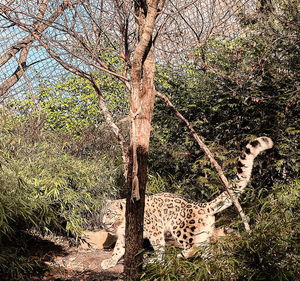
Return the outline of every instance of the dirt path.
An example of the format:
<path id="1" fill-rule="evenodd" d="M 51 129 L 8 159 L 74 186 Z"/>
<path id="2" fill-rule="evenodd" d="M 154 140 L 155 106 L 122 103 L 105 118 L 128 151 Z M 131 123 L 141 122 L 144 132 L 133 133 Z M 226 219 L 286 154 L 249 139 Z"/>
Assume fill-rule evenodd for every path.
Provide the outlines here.
<path id="1" fill-rule="evenodd" d="M 33 258 L 43 263 L 47 269 L 41 273 L 29 277 L 29 280 L 68 281 L 106 281 L 115 280 L 122 281 L 123 264 L 121 263 L 111 269 L 105 270 L 101 269 L 101 261 L 110 257 L 112 253 L 111 251 L 95 249 L 96 248 L 90 248 L 79 246 L 80 247 L 69 246 L 69 241 L 67 239 L 55 237 L 35 237 L 30 244 L 31 252 Z"/>
<path id="2" fill-rule="evenodd" d="M 123 270 L 123 265 L 119 264 L 113 268 L 105 271 L 101 268 L 101 261 L 110 257 L 112 253 L 107 251 L 101 250 L 87 250 L 79 248 L 71 248 L 67 250 L 67 251 L 65 256 L 59 256 L 55 257 L 51 265 L 53 267 L 53 271 L 49 272 L 54 275 L 52 275 L 52 280 L 58 280 L 90 281 L 94 281 L 99 280 L 103 281 L 107 280 L 121 280 L 121 274 Z M 51 279 L 45 279 L 50 281 Z"/>

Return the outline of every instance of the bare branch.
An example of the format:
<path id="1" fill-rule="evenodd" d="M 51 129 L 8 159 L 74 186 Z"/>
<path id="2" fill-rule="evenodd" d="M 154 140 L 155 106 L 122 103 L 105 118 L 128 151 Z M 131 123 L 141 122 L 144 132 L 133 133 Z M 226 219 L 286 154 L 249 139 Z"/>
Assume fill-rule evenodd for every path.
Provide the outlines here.
<path id="1" fill-rule="evenodd" d="M 86 73 L 62 60 L 46 43 L 42 41 L 40 37 L 35 33 L 34 36 L 48 52 L 52 58 L 56 60 L 60 64 L 67 70 L 77 75 L 87 79 L 91 82 L 98 96 L 99 100 L 99 104 L 103 114 L 107 123 L 111 128 L 117 138 L 120 145 L 122 151 L 122 155 L 124 170 L 124 175 L 127 179 L 128 167 L 128 147 L 125 140 L 124 136 L 121 134 L 120 130 L 114 121 L 112 116 L 107 107 L 105 99 L 101 92 L 101 91 L 94 78 L 93 75 Z"/>
<path id="2" fill-rule="evenodd" d="M 205 144 L 203 138 L 199 136 L 193 127 L 183 115 L 178 112 L 178 111 L 169 99 L 168 97 L 159 92 L 156 92 L 156 96 L 163 100 L 168 107 L 171 108 L 174 113 L 177 117 L 179 119 L 184 123 L 189 130 L 191 134 L 194 138 L 198 144 L 205 153 L 216 170 L 221 180 L 225 187 L 226 192 L 227 191 L 230 198 L 233 203 L 236 207 L 241 217 L 245 227 L 246 231 L 250 231 L 250 227 L 245 214 L 228 181 L 224 174 L 222 169 L 220 165 L 218 163 L 213 156 L 213 155 L 209 149 Z"/>
<path id="3" fill-rule="evenodd" d="M 33 35 L 29 34 L 22 40 L 18 43 L 11 47 L 5 54 L 1 56 L 0 61 L 0 67 L 2 66 L 18 53 L 20 50 L 21 52 L 20 57 L 18 61 L 18 66 L 14 73 L 5 81 L 0 86 L 0 96 L 4 94 L 23 76 L 24 72 L 28 67 L 26 64 L 27 56 L 34 39 Z M 77 1 L 73 2 L 67 0 L 62 3 L 50 17 L 48 20 L 44 20 L 43 18 L 45 14 L 49 0 L 42 0 L 39 7 L 38 14 L 35 21 L 32 25 L 34 32 L 40 34 L 48 28 L 67 8 L 78 3 Z M 8 11 L 15 12 L 13 9 L 6 5 L 0 4 L 0 10 L 5 14 L 7 19 L 16 25 L 31 33 L 33 31 L 24 24 L 21 23 L 18 19 L 14 19 L 8 15 Z"/>
<path id="4" fill-rule="evenodd" d="M 26 64 L 27 57 L 32 43 L 30 42 L 23 48 L 22 49 L 20 56 L 18 60 L 18 66 L 14 73 L 0 85 L 0 96 L 4 95 L 7 91 L 10 88 L 22 77 L 24 73 L 28 66 Z"/>
<path id="5" fill-rule="evenodd" d="M 124 136 L 121 134 L 120 130 L 113 120 L 112 116 L 107 107 L 107 104 L 102 93 L 93 76 L 91 76 L 90 82 L 91 82 L 95 90 L 98 95 L 99 100 L 99 104 L 101 108 L 103 114 L 105 118 L 106 122 L 111 128 L 117 138 L 118 141 L 122 151 L 122 155 L 124 172 L 124 178 L 126 179 L 128 175 L 128 165 L 129 161 L 128 154 L 128 147 L 125 140 Z"/>

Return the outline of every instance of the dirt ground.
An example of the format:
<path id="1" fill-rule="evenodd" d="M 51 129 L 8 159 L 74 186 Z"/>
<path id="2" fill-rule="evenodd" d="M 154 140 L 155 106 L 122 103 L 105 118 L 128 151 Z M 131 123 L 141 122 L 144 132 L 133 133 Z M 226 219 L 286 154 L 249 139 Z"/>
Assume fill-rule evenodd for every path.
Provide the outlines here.
<path id="1" fill-rule="evenodd" d="M 89 244 L 84 243 L 74 246 L 74 240 L 69 239 L 58 236 L 43 236 L 36 232 L 30 233 L 25 233 L 27 253 L 27 257 L 33 264 L 36 263 L 37 265 L 34 269 L 34 273 L 26 279 L 32 281 L 36 280 L 61 281 L 109 281 L 114 280 L 121 281 L 122 277 L 123 267 L 122 260 L 113 268 L 104 271 L 101 267 L 101 262 L 106 259 L 112 256 L 112 249 L 117 237 L 102 231 L 95 232 L 85 232 L 85 239 Z M 215 238 L 226 235 L 223 229 L 216 229 Z M 167 245 L 178 246 L 170 237 L 166 236 Z M 7 279 L 6 276 L 0 276 L 0 281 L 12 281 L 11 278 Z M 17 253 L 18 245 L 8 245 L 5 246 L 9 248 L 14 247 Z M 101 249 L 104 247 L 110 248 L 107 250 Z M 146 249 L 150 246 L 145 244 Z"/>
<path id="2" fill-rule="evenodd" d="M 67 249 L 65 256 L 59 256 L 55 257 L 51 265 L 54 269 L 48 274 L 54 274 L 50 278 L 46 278 L 42 280 L 53 280 L 60 281 L 58 280 L 90 281 L 94 281 L 99 280 L 103 281 L 108 280 L 122 280 L 121 276 L 123 271 L 123 265 L 119 264 L 113 268 L 104 271 L 101 267 L 101 261 L 110 257 L 111 253 L 110 251 L 98 250 L 87 250 L 79 248 Z"/>
<path id="3" fill-rule="evenodd" d="M 112 253 L 112 250 L 100 250 L 98 249 L 79 246 L 79 247 L 69 245 L 69 241 L 65 239 L 50 237 L 40 239 L 35 239 L 33 242 L 32 253 L 35 252 L 37 259 L 45 264 L 46 268 L 44 272 L 31 276 L 29 280 L 67 281 L 107 281 L 114 280 L 121 281 L 122 279 L 123 266 L 122 262 L 113 268 L 104 271 L 101 267 L 101 261 L 110 257 Z"/>

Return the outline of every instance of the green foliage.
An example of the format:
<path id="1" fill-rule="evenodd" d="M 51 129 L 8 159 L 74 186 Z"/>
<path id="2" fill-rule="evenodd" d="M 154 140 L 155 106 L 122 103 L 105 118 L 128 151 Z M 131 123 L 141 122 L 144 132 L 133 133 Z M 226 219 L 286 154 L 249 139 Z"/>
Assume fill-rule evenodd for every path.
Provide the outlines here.
<path id="1" fill-rule="evenodd" d="M 273 3 L 275 8 L 270 15 L 253 14 L 255 21 L 245 27 L 245 35 L 229 41 L 218 37 L 211 39 L 195 53 L 195 64 L 188 63 L 179 69 L 171 69 L 165 66 L 160 66 L 157 75 L 157 89 L 169 96 L 177 108 L 192 124 L 198 133 L 203 136 L 217 159 L 230 177 L 235 174 L 234 161 L 242 147 L 251 139 L 259 136 L 266 135 L 272 138 L 276 145 L 270 155 L 259 160 L 260 164 L 254 168 L 254 183 L 262 181 L 269 189 L 273 184 L 287 182 L 299 176 L 299 169 L 296 164 L 298 157 L 299 137 L 299 105 L 300 69 L 299 12 L 299 3 L 295 1 L 281 0 Z M 194 199 L 205 201 L 213 196 L 221 184 L 208 160 L 185 129 L 160 100 L 155 108 L 153 140 L 150 158 L 151 168 L 168 179 L 169 175 Z M 265 169 L 268 163 L 269 171 Z"/>
<path id="2" fill-rule="evenodd" d="M 14 253 L 1 252 L 0 255 L 0 277 L 4 272 L 5 279 L 3 280 L 25 280 L 25 276 L 31 272 L 33 271 L 34 266 L 33 262 L 30 262 L 27 257 L 22 256 L 18 256 Z M 5 277 L 9 276 L 9 279 L 5 278 Z"/>
<path id="3" fill-rule="evenodd" d="M 46 80 L 40 83 L 37 96 L 30 93 L 22 100 L 13 100 L 10 106 L 17 111 L 22 113 L 19 117 L 23 121 L 34 118 L 39 120 L 43 130 L 55 131 L 64 134 L 68 134 L 77 137 L 81 135 L 87 129 L 101 126 L 104 120 L 103 115 L 99 106 L 99 99 L 91 83 L 86 79 L 79 77 L 70 76 L 55 85 L 51 85 Z M 96 81 L 100 89 L 102 94 L 107 101 L 107 106 L 114 118 L 122 116 L 127 112 L 128 102 L 127 94 L 124 85 L 117 80 L 107 75 L 102 75 L 98 74 Z"/>
<path id="4" fill-rule="evenodd" d="M 31 137 L 33 132 L 29 122 L 23 121 L 19 122 L 12 112 L 1 112 L 0 127 L 0 253 L 0 276 L 9 277 L 9 280 L 22 280 L 22 275 L 30 273 L 36 265 L 35 262 L 22 255 L 26 253 L 21 248 L 16 249 L 13 245 L 20 243 L 19 234 L 33 227 L 42 233 L 52 232 L 72 236 L 76 238 L 80 236 L 83 227 L 89 227 L 98 223 L 98 216 L 101 205 L 101 201 L 105 194 L 114 194 L 118 192 L 115 182 L 119 172 L 118 166 L 106 155 L 84 158 L 73 154 L 69 147 L 73 145 L 66 140 L 62 141 L 59 135 L 43 133 L 36 142 Z"/>
<path id="5" fill-rule="evenodd" d="M 0 233 L 8 235 L 12 229 L 12 225 L 27 228 L 31 225 L 37 226 L 46 229 L 51 226 L 55 227 L 64 226 L 65 231 L 75 234 L 80 234 L 80 226 L 84 221 L 83 213 L 89 213 L 98 206 L 96 198 L 108 192 L 113 192 L 112 172 L 110 162 L 105 156 L 97 160 L 86 160 L 75 157 L 64 152 L 63 148 L 46 141 L 42 141 L 35 143 L 27 143 L 19 136 L 12 134 L 2 133 L 0 145 L 1 165 L 1 212 L 0 217 L 1 224 Z M 91 198 L 91 191 L 96 197 Z"/>
<path id="6" fill-rule="evenodd" d="M 147 187 L 147 191 L 146 189 L 147 195 L 149 195 L 156 194 L 160 192 L 168 192 L 179 193 L 182 191 L 181 190 L 180 186 L 176 185 L 175 181 L 173 180 L 171 176 L 169 178 L 163 177 L 159 174 L 158 173 L 153 175 L 149 174 L 148 176 Z M 173 183 L 171 187 L 170 185 L 169 182 Z"/>
<path id="7" fill-rule="evenodd" d="M 215 243 L 213 243 L 210 250 L 212 254 L 206 259 L 202 259 L 200 254 L 191 260 L 180 260 L 176 257 L 177 251 L 173 249 L 169 249 L 165 262 L 148 265 L 146 271 L 142 280 L 218 280 L 222 281 L 231 280 L 299 280 L 300 274 L 299 268 L 300 258 L 299 244 L 298 241 L 300 230 L 299 226 L 300 221 L 299 217 L 300 205 L 299 201 L 300 187 L 300 181 L 295 181 L 290 184 L 275 186 L 272 193 L 268 196 L 257 201 L 257 205 L 252 208 L 251 216 L 254 223 L 252 229 L 249 233 L 244 233 L 240 236 L 235 235 L 221 238 Z"/>
<path id="8" fill-rule="evenodd" d="M 206 142 L 229 177 L 235 174 L 235 161 L 240 150 L 250 139 L 264 135 L 271 137 L 275 143 L 275 147 L 256 160 L 252 180 L 241 200 L 243 208 L 250 220 L 251 233 L 244 233 L 242 223 L 238 220 L 236 210 L 232 207 L 216 217 L 218 225 L 230 224 L 234 228 L 240 230 L 240 235 L 223 238 L 211 246 L 212 255 L 206 260 L 199 256 L 189 260 L 178 260 L 176 250 L 170 248 L 164 263 L 148 265 L 142 280 L 300 280 L 299 263 L 299 187 L 299 123 L 300 51 L 299 30 L 300 22 L 298 1 L 281 0 L 270 1 L 274 6 L 271 13 L 263 12 L 255 13 L 249 18 L 241 18 L 245 27 L 245 35 L 234 40 L 227 41 L 221 38 L 213 38 L 197 50 L 195 63 L 186 65 L 178 69 L 171 69 L 163 65 L 158 69 L 157 88 L 169 96 L 177 108 L 192 124 L 198 133 L 205 138 Z M 209 161 L 184 128 L 162 102 L 158 100 L 154 118 L 154 129 L 150 163 L 151 170 L 159 171 L 160 181 L 169 183 L 161 186 L 162 190 L 172 190 L 174 181 L 181 188 L 179 193 L 198 201 L 208 201 L 220 192 L 221 184 Z"/>

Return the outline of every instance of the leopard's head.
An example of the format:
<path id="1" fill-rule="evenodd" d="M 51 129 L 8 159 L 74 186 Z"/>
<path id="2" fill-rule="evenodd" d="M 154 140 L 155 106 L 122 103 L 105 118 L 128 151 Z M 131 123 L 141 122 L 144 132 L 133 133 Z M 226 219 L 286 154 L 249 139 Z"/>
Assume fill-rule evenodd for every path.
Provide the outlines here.
<path id="1" fill-rule="evenodd" d="M 109 230 L 114 229 L 121 223 L 125 216 L 125 201 L 126 200 L 123 199 L 119 200 L 108 200 L 102 210 L 102 224 L 105 229 Z"/>

